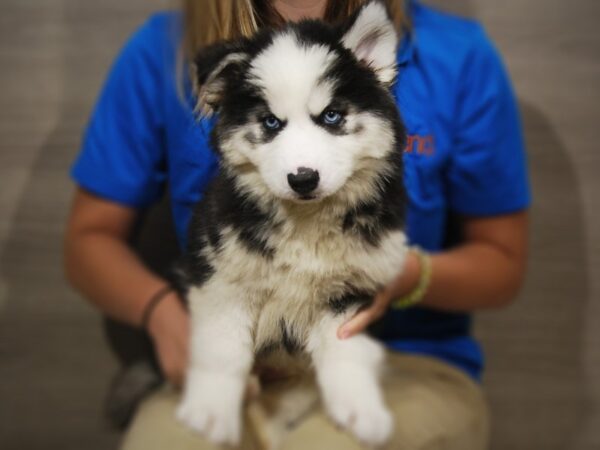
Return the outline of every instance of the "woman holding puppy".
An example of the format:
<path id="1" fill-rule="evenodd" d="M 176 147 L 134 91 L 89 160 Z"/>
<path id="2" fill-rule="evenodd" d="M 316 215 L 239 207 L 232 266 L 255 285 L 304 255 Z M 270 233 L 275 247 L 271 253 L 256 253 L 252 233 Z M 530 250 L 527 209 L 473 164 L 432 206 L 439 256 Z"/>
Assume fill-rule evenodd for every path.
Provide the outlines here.
<path id="1" fill-rule="evenodd" d="M 442 14 L 413 1 L 389 0 L 387 5 L 401 36 L 397 57 L 399 77 L 392 89 L 407 128 L 408 138 L 404 158 L 408 194 L 407 233 L 414 248 L 404 271 L 375 297 L 374 303 L 339 329 L 338 339 L 348 339 L 380 319 L 378 335 L 388 348 L 389 371 L 385 386 L 386 401 L 395 415 L 395 433 L 389 449 L 486 449 L 489 424 L 485 401 L 478 383 L 483 366 L 481 350 L 470 334 L 470 311 L 504 306 L 514 298 L 523 278 L 526 258 L 528 187 L 519 120 L 511 87 L 498 56 L 479 24 Z M 139 212 L 160 198 L 168 182 L 177 234 L 183 246 L 191 209 L 214 174 L 218 163 L 207 139 L 211 122 L 195 120 L 186 66 L 200 48 L 218 40 L 249 36 L 261 27 L 314 17 L 333 23 L 343 22 L 363 1 L 290 0 L 200 1 L 188 0 L 182 13 L 156 14 L 130 39 L 113 67 L 88 127 L 82 151 L 71 173 L 78 185 L 66 239 L 66 271 L 72 283 L 107 315 L 149 332 L 163 373 L 172 386 L 182 385 L 186 365 L 189 326 L 187 313 L 167 282 L 144 266 L 129 247 L 128 240 Z M 149 395 L 141 404 L 124 438 L 123 449 L 214 448 L 175 422 L 178 391 L 166 387 Z M 322 411 L 316 411 L 292 426 L 283 438 L 283 449 L 341 449 L 360 448 L 349 435 L 333 428 Z M 255 448 L 257 430 L 247 423 L 243 448 Z"/>

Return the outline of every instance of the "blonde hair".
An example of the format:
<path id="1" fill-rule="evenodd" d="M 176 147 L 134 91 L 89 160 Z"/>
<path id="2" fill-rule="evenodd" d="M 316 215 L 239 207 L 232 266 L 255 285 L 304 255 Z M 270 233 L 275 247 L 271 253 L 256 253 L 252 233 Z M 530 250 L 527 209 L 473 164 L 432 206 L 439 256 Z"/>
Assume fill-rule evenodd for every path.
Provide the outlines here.
<path id="1" fill-rule="evenodd" d="M 190 58 L 197 53 L 199 49 L 216 41 L 250 36 L 263 26 L 279 26 L 283 24 L 284 20 L 277 12 L 272 5 L 272 0 L 184 0 L 183 6 L 185 21 L 183 48 L 185 56 Z M 326 8 L 324 20 L 330 23 L 338 23 L 349 17 L 365 0 L 328 0 Z M 405 0 L 386 0 L 389 11 L 399 31 L 408 28 L 409 22 L 405 12 Z"/>

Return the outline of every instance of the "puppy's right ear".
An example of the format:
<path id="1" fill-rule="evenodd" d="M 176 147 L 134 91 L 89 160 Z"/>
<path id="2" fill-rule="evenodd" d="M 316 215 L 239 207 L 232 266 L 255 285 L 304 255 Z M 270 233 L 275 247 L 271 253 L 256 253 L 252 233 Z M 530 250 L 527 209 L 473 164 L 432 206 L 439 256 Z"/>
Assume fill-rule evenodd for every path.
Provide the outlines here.
<path id="1" fill-rule="evenodd" d="M 196 111 L 207 117 L 211 116 L 214 112 L 218 110 L 223 97 L 223 93 L 226 88 L 228 78 L 234 77 L 239 70 L 243 62 L 247 60 L 248 56 L 242 44 L 238 42 L 226 42 L 212 45 L 200 50 L 193 62 L 192 67 L 192 78 L 194 86 L 194 91 L 197 97 Z"/>

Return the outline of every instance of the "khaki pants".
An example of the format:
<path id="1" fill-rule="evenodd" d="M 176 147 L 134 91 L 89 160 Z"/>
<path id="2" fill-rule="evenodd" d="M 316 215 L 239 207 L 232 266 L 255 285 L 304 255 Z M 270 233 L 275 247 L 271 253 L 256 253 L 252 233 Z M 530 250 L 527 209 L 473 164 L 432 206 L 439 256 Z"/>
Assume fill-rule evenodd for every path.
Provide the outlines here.
<path id="1" fill-rule="evenodd" d="M 483 450 L 487 448 L 489 429 L 489 419 L 487 405 L 480 387 L 461 371 L 430 357 L 406 355 L 388 352 L 387 359 L 390 370 L 384 378 L 385 398 L 395 417 L 395 431 L 391 442 L 385 448 L 391 450 Z M 166 387 L 151 396 L 143 402 L 123 440 L 122 450 L 211 450 L 216 448 L 175 421 L 175 411 L 178 401 L 178 392 Z M 362 447 L 347 433 L 337 429 L 328 419 L 322 409 L 316 409 L 301 420 L 284 438 L 281 450 L 358 450 Z M 246 421 L 242 446 L 243 450 L 257 450 L 261 448 L 257 443 L 251 428 Z"/>

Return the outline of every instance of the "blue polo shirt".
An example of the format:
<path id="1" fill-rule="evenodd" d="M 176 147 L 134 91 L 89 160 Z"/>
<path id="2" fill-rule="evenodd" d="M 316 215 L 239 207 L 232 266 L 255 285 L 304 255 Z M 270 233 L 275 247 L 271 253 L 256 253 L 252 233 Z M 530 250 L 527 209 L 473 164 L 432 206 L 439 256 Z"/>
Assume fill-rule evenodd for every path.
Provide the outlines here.
<path id="1" fill-rule="evenodd" d="M 448 240 L 449 218 L 454 215 L 489 216 L 522 210 L 529 205 L 530 198 L 521 128 L 513 91 L 498 54 L 480 25 L 474 21 L 443 14 L 412 0 L 409 4 L 413 30 L 404 37 L 398 52 L 399 75 L 393 91 L 409 134 L 405 152 L 405 179 L 409 196 L 407 227 L 410 241 L 433 253 L 444 249 Z M 145 208 L 159 199 L 168 182 L 177 234 L 183 247 L 193 204 L 200 201 L 207 185 L 217 170 L 217 158 L 209 146 L 210 122 L 195 120 L 189 86 L 177 90 L 177 52 L 181 37 L 181 16 L 176 13 L 160 13 L 154 15 L 130 38 L 113 65 L 89 122 L 80 153 L 72 169 L 72 176 L 79 186 L 106 199 L 138 209 Z M 422 308 L 414 308 L 404 311 L 390 311 L 384 321 L 381 337 L 391 349 L 435 356 L 464 370 L 475 378 L 479 378 L 483 365 L 483 353 L 470 334 L 471 320 L 469 314 L 440 312 Z"/>

